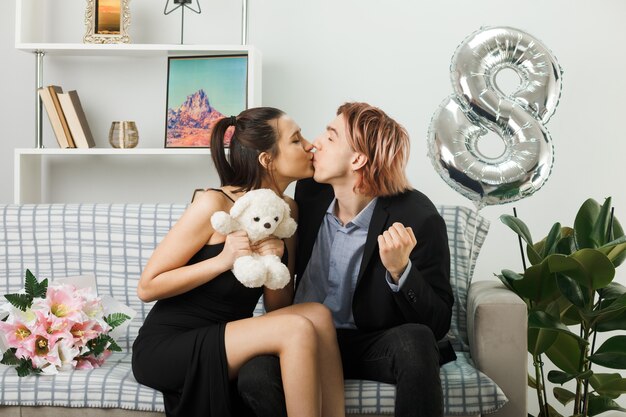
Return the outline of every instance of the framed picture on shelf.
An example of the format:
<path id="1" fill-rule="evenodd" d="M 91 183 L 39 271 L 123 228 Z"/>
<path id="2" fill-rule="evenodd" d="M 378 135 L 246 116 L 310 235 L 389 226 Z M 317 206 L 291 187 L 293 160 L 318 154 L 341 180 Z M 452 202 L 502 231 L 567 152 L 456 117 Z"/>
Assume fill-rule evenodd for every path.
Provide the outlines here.
<path id="1" fill-rule="evenodd" d="M 87 6 L 85 15 L 86 33 L 83 39 L 84 43 L 129 43 L 130 39 L 128 32 L 130 21 L 129 0 L 87 0 Z"/>
<path id="2" fill-rule="evenodd" d="M 230 55 L 222 56 L 169 57 L 168 62 L 165 148 L 210 147 L 210 138 L 212 127 L 218 119 L 226 116 L 237 115 L 247 108 L 248 61 L 247 55 Z M 229 145 L 228 131 L 224 144 Z"/>

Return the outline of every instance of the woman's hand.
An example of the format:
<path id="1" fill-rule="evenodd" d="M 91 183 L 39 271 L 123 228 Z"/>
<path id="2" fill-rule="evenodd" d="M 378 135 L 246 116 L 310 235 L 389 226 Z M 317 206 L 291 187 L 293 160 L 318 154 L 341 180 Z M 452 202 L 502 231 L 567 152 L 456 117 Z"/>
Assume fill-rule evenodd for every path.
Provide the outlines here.
<path id="1" fill-rule="evenodd" d="M 234 263 L 236 259 L 242 256 L 248 256 L 252 254 L 252 251 L 249 239 L 245 231 L 238 231 L 227 235 L 226 238 L 224 247 L 222 251 L 218 256 L 222 259 L 226 270 L 232 269 Z"/>
<path id="2" fill-rule="evenodd" d="M 251 246 L 252 251 L 262 256 L 271 255 L 275 255 L 282 259 L 284 252 L 285 245 L 282 239 L 271 236 L 258 242 L 257 242 Z"/>

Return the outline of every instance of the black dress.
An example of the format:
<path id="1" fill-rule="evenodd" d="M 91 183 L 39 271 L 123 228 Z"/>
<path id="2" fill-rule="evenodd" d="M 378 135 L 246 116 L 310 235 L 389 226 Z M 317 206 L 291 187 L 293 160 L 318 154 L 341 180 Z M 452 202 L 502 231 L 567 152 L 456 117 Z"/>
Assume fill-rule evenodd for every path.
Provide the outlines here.
<path id="1" fill-rule="evenodd" d="M 219 417 L 237 414 L 232 408 L 231 396 L 236 397 L 236 393 L 231 393 L 224 342 L 225 326 L 227 322 L 251 317 L 258 300 L 262 293 L 262 288 L 247 288 L 236 279 L 231 271 L 226 271 L 208 282 L 186 293 L 158 301 L 148 315 L 133 345 L 132 367 L 135 378 L 140 383 L 163 392 L 166 413 L 167 417 Z M 204 246 L 187 264 L 192 264 L 214 257 L 222 251 L 224 243 Z"/>

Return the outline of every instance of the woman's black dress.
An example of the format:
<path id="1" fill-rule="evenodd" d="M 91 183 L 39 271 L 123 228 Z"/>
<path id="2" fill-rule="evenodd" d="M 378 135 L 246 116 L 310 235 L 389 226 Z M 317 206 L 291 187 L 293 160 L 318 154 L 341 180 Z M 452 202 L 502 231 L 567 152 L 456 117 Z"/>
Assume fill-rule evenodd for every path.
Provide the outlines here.
<path id="1" fill-rule="evenodd" d="M 191 417 L 195 416 L 210 417 L 231 416 L 233 412 L 224 341 L 225 326 L 227 322 L 251 317 L 258 300 L 262 293 L 262 288 L 247 288 L 236 279 L 231 271 L 226 271 L 208 282 L 186 293 L 158 301 L 148 315 L 133 345 L 132 369 L 137 382 L 163 392 L 167 417 Z M 188 263 L 193 264 L 216 256 L 222 251 L 224 243 L 204 246 Z"/>

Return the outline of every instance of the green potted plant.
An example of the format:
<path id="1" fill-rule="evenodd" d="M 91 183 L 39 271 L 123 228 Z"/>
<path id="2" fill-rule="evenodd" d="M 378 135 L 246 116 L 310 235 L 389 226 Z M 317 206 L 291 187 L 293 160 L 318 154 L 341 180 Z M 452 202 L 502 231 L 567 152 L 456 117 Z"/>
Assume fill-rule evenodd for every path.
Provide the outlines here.
<path id="1" fill-rule="evenodd" d="M 615 270 L 626 258 L 626 237 L 621 226 L 613 214 L 610 197 L 601 205 L 593 199 L 586 200 L 577 213 L 573 228 L 556 223 L 544 239 L 534 242 L 527 226 L 518 217 L 503 215 L 499 219 L 526 242 L 526 255 L 530 264 L 522 274 L 505 269 L 498 276 L 504 284 L 526 302 L 528 309 L 528 350 L 533 359 L 535 375 L 529 375 L 529 385 L 536 390 L 540 417 L 562 416 L 548 402 L 542 358 L 546 357 L 560 370 L 548 372 L 547 380 L 555 385 L 553 392 L 555 398 L 565 406 L 572 407 L 571 416 L 592 416 L 611 410 L 626 411 L 614 401 L 626 391 L 626 379 L 619 373 L 599 372 L 593 365 L 614 369 L 626 369 L 626 335 L 611 336 L 599 346 L 595 345 L 597 334 L 601 332 L 626 330 L 626 287 L 614 282 Z"/>

